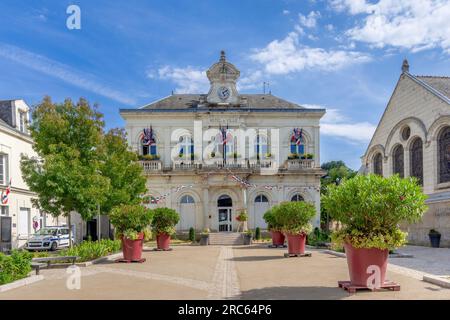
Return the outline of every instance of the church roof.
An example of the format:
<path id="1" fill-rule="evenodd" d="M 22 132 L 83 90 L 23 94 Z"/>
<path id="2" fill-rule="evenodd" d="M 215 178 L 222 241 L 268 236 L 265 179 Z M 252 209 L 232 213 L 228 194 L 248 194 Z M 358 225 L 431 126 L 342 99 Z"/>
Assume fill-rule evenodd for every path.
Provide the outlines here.
<path id="1" fill-rule="evenodd" d="M 436 90 L 443 95 L 450 99 L 450 77 L 438 76 L 416 76 L 414 77 L 424 82 Z"/>
<path id="2" fill-rule="evenodd" d="M 210 104 L 206 102 L 207 94 L 174 94 L 143 106 L 139 109 L 186 109 L 209 108 L 223 107 L 220 105 Z M 250 109 L 305 109 L 305 108 L 297 104 L 285 100 L 270 94 L 238 94 L 240 104 L 236 105 L 222 106 L 228 109 L 241 109 L 239 108 Z"/>

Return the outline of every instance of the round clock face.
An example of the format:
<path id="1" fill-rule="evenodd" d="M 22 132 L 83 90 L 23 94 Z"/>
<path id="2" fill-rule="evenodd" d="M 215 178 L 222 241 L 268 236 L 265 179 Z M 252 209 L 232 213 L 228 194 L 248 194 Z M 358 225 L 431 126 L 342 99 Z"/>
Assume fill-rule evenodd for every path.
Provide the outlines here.
<path id="1" fill-rule="evenodd" d="M 225 87 L 220 87 L 218 90 L 218 95 L 221 100 L 226 100 L 230 96 L 230 92 L 231 93 L 229 88 Z"/>

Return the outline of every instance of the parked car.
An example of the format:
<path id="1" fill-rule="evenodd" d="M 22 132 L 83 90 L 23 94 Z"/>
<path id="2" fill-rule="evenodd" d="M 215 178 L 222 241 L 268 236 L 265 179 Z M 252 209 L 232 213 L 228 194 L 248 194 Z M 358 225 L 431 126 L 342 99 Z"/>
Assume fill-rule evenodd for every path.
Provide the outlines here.
<path id="1" fill-rule="evenodd" d="M 45 227 L 41 229 L 30 238 L 27 242 L 25 246 L 26 249 L 31 251 L 38 250 L 50 250 L 54 251 L 58 248 L 69 247 L 69 228 L 60 226 L 52 226 L 50 227 Z M 74 241 L 73 236 L 72 237 L 72 241 Z"/>

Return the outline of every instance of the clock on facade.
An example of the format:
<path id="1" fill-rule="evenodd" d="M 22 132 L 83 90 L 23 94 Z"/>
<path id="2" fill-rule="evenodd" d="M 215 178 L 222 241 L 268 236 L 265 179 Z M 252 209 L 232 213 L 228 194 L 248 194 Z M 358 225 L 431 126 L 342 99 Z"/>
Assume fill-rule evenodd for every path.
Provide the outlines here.
<path id="1" fill-rule="evenodd" d="M 226 87 L 223 86 L 218 89 L 218 95 L 221 100 L 225 100 L 229 98 L 230 94 L 230 89 Z"/>

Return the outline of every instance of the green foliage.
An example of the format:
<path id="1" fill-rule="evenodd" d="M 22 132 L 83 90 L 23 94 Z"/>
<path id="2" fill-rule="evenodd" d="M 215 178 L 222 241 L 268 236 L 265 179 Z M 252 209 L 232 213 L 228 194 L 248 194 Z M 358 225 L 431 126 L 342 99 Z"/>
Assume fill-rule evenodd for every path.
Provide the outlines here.
<path id="1" fill-rule="evenodd" d="M 114 208 L 113 209 L 110 215 L 110 219 L 111 223 L 115 226 L 118 237 L 122 235 L 128 238 L 133 240 L 137 238 L 139 233 L 144 232 L 145 230 L 150 224 L 152 220 L 152 211 L 140 205 L 121 205 Z"/>
<path id="2" fill-rule="evenodd" d="M 427 208 L 424 202 L 426 198 L 415 178 L 402 179 L 397 175 L 387 178 L 376 175 L 358 175 L 352 179 L 343 181 L 339 186 L 333 185 L 328 186 L 327 193 L 323 198 L 323 204 L 333 219 L 341 222 L 345 227 L 335 234 L 333 238 L 337 242 L 347 241 L 356 247 L 375 248 L 395 248 L 405 243 L 405 236 L 398 227 L 399 222 L 418 222 Z"/>
<path id="3" fill-rule="evenodd" d="M 189 230 L 189 240 L 193 242 L 195 242 L 195 230 L 192 226 Z"/>
<path id="4" fill-rule="evenodd" d="M 105 256 L 118 252 L 121 248 L 121 241 L 119 240 L 102 239 L 98 241 L 85 241 L 81 243 L 70 248 L 64 249 L 57 253 L 61 256 L 78 256 L 77 262 L 82 262 L 89 261 Z"/>
<path id="5" fill-rule="evenodd" d="M 268 210 L 267 210 L 263 216 L 263 218 L 267 224 L 270 231 L 281 231 L 282 226 L 281 226 L 275 218 L 274 211 L 274 210 L 277 206 L 276 205 L 274 206 Z"/>
<path id="6" fill-rule="evenodd" d="M 246 210 L 242 210 L 236 218 L 236 220 L 241 222 L 248 221 L 248 217 L 249 218 Z"/>
<path id="7" fill-rule="evenodd" d="M 201 234 L 204 235 L 209 235 L 210 231 L 210 229 L 209 228 L 205 228 L 205 230 L 204 228 Z"/>
<path id="8" fill-rule="evenodd" d="M 280 226 L 282 231 L 289 234 L 300 234 L 304 233 L 307 234 L 311 232 L 312 228 L 310 221 L 315 215 L 316 211 L 314 205 L 310 203 L 302 201 L 296 202 L 283 202 L 272 208 L 272 210 L 276 224 Z"/>
<path id="9" fill-rule="evenodd" d="M 327 242 L 331 241 L 330 233 L 322 230 L 316 227 L 308 236 L 307 239 L 307 244 L 314 246 L 319 246 Z"/>
<path id="10" fill-rule="evenodd" d="M 137 157 L 135 153 L 129 150 L 126 139 L 125 132 L 121 129 L 112 129 L 104 136 L 102 144 L 103 150 L 103 160 L 100 168 L 103 176 L 109 179 L 110 183 L 110 188 L 105 191 L 105 200 L 100 207 L 103 214 L 109 214 L 113 208 L 122 204 L 138 204 L 141 200 L 141 196 L 146 190 L 146 179 L 143 173 L 142 167 L 137 161 Z"/>
<path id="11" fill-rule="evenodd" d="M 178 213 L 173 209 L 162 207 L 164 208 L 157 208 L 153 210 L 154 216 L 153 215 L 152 227 L 153 231 L 156 235 L 164 233 L 171 235 L 175 234 L 175 226 L 179 221 L 180 218 Z"/>
<path id="12" fill-rule="evenodd" d="M 261 238 L 261 231 L 259 227 L 256 227 L 255 232 L 255 238 L 256 240 L 260 240 Z"/>
<path id="13" fill-rule="evenodd" d="M 40 159 L 22 156 L 21 167 L 22 175 L 30 190 L 37 193 L 38 197 L 33 202 L 38 208 L 55 216 L 62 214 L 68 215 L 71 211 L 76 211 L 86 220 L 97 214 L 97 205 L 106 200 L 105 191 L 109 189 L 109 179 L 101 173 L 102 154 L 99 147 L 101 143 L 104 123 L 101 119 L 102 115 L 89 105 L 86 100 L 80 99 L 75 105 L 70 99 L 66 99 L 63 104 L 53 104 L 48 96 L 32 112 L 33 121 L 29 127 L 31 136 L 34 141 L 33 148 L 38 154 Z"/>
<path id="14" fill-rule="evenodd" d="M 0 285 L 8 283 L 27 277 L 31 270 L 31 260 L 33 256 L 32 254 L 26 251 L 13 250 L 9 256 L 2 253 L 0 253 Z"/>

